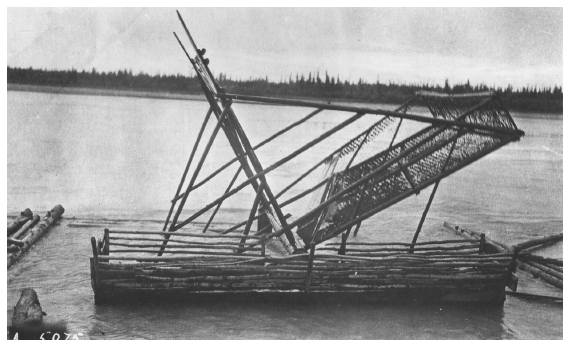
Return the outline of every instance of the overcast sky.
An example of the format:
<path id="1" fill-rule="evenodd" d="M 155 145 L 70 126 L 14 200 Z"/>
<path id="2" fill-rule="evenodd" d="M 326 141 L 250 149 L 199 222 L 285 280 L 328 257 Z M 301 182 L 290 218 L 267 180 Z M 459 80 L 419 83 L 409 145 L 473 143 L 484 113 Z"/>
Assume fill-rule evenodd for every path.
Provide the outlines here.
<path id="1" fill-rule="evenodd" d="M 285 8 L 180 8 L 181 13 L 199 47 L 205 47 L 213 74 L 225 73 L 233 78 L 266 77 L 274 81 L 300 73 L 318 72 L 356 81 L 360 78 L 370 81 L 443 84 L 446 77 L 453 84 L 462 83 L 469 79 L 472 84 L 485 83 L 491 86 L 563 85 L 563 12 L 561 8 L 486 8 L 482 9 L 442 8 Z M 189 50 L 190 45 L 173 9 L 151 8 L 126 8 L 116 9 L 82 8 L 63 9 L 9 8 L 7 12 L 7 61 L 9 66 L 57 69 L 96 69 L 102 71 L 129 69 L 136 72 L 189 75 L 190 65 L 172 34 L 175 30 Z"/>

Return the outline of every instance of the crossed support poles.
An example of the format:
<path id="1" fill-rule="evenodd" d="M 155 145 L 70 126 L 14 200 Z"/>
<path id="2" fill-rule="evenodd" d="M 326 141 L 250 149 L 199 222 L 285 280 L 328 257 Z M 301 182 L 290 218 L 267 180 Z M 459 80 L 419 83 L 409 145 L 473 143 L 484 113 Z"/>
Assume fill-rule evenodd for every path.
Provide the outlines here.
<path id="1" fill-rule="evenodd" d="M 293 250 L 299 249 L 292 230 L 311 220 L 317 221 L 311 240 L 304 238 L 305 244 L 322 242 L 344 232 L 343 241 L 344 245 L 353 226 L 355 237 L 363 220 L 434 183 L 435 187 L 423 215 L 414 238 L 414 244 L 420 230 L 440 180 L 450 174 L 524 134 L 516 128 L 502 127 L 482 122 L 465 122 L 461 119 L 477 112 L 489 102 L 494 94 L 484 93 L 487 99 L 465 111 L 455 119 L 432 118 L 408 113 L 409 102 L 394 111 L 360 107 L 327 104 L 318 102 L 229 94 L 219 87 L 207 65 L 209 61 L 203 57 L 205 50 L 197 48 L 181 17 L 179 17 L 197 55 L 192 59 L 176 35 L 177 40 L 194 68 L 210 107 L 202 126 L 174 198 L 163 229 L 173 232 L 191 223 L 210 209 L 215 208 L 202 231 L 206 232 L 224 201 L 248 185 L 255 190 L 255 198 L 247 220 L 221 232 L 225 234 L 245 225 L 244 236 L 249 233 L 254 220 L 267 217 L 270 224 L 260 228 L 256 234 L 269 231 L 265 238 L 285 236 Z M 329 181 L 323 181 L 281 204 L 276 200 L 315 169 L 335 156 L 341 156 L 354 152 L 344 172 L 352 170 L 351 166 L 364 144 L 386 125 L 383 120 L 400 119 L 387 150 L 375 156 L 387 154 L 386 161 L 375 164 L 342 189 L 324 194 L 320 204 L 288 224 L 282 210 L 284 206 L 305 196 Z M 359 119 L 366 114 L 386 116 L 384 118 L 316 164 L 277 194 L 273 193 L 267 181 L 267 174 Z M 252 146 L 232 108 L 232 100 L 239 100 L 271 104 L 312 107 L 317 109 L 302 119 L 279 131 L 256 146 Z M 323 110 L 350 112 L 356 114 L 310 141 L 292 153 L 263 168 L 254 150 L 314 116 Z M 384 201 L 377 202 L 372 206 L 362 206 L 359 200 L 350 219 L 320 233 L 315 239 L 325 212 L 329 207 L 345 198 L 345 194 L 357 191 L 360 199 L 369 193 L 370 182 L 378 182 L 392 174 L 386 170 L 395 164 L 394 174 L 402 174 L 411 188 Z M 239 166 L 223 195 L 181 222 L 180 216 L 191 192 L 237 161 Z M 464 129 L 472 134 L 500 138 L 500 143 L 476 153 L 451 169 L 446 170 L 447 163 L 463 130 L 459 131 L 456 137 L 443 140 L 432 146 L 427 143 L 449 129 Z M 201 168 L 220 129 L 223 131 L 236 157 L 197 183 Z M 429 179 L 415 182 L 408 169 L 411 165 L 453 143 L 442 170 Z M 184 183 L 211 114 L 216 117 L 217 122 L 185 191 L 181 193 Z M 403 119 L 427 123 L 432 125 L 395 145 L 395 140 Z M 247 177 L 245 181 L 233 187 L 242 170 Z M 161 255 L 169 239 L 167 234 L 159 253 Z M 416 149 L 422 153 L 413 153 Z"/>
<path id="2" fill-rule="evenodd" d="M 276 228 L 280 229 L 287 226 L 286 219 L 267 182 L 263 168 L 231 107 L 231 100 L 222 101 L 223 110 L 212 95 L 205 94 L 210 103 L 210 107 L 196 141 L 189 160 L 174 198 L 163 230 L 175 231 L 188 224 L 199 216 L 193 216 L 178 224 L 179 218 L 190 193 L 193 189 L 198 175 L 216 137 L 221 128 L 229 142 L 240 165 L 225 193 L 230 191 L 240 172 L 244 171 L 256 193 L 256 202 L 261 205 L 262 213 L 271 214 L 269 218 L 276 217 Z M 211 113 L 215 114 L 218 120 L 215 128 L 210 137 L 184 194 L 180 195 L 181 189 L 187 176 L 188 171 L 199 143 L 201 141 L 204 129 Z M 297 250 L 297 245 L 293 235 L 290 230 L 285 236 L 293 249 Z M 205 232 L 222 204 L 223 200 L 218 203 L 203 232 Z M 178 200 L 181 201 L 168 228 L 170 217 Z M 162 255 L 169 238 L 167 234 L 158 255 Z M 250 216 L 247 226 L 251 227 L 254 216 Z"/>

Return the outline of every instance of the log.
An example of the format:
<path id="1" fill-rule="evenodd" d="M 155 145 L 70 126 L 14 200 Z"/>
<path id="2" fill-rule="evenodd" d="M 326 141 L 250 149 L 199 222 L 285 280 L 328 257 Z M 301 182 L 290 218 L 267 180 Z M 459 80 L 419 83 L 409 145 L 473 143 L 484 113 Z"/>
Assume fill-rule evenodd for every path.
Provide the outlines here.
<path id="1" fill-rule="evenodd" d="M 56 221 L 60 219 L 65 210 L 61 205 L 56 205 L 51 211 L 47 212 L 46 216 L 31 230 L 27 233 L 26 237 L 22 240 L 24 244 L 19 252 L 9 254 L 7 262 L 7 268 L 10 268 L 15 262 L 19 258 L 36 242 L 43 236 Z"/>
<path id="2" fill-rule="evenodd" d="M 35 214 L 32 219 L 25 223 L 23 227 L 21 228 L 11 236 L 14 239 L 22 239 L 25 235 L 25 234 L 30 228 L 34 226 L 39 222 L 40 218 L 39 214 Z"/>
<path id="3" fill-rule="evenodd" d="M 480 241 L 482 233 L 477 232 L 466 229 L 460 229 L 459 226 L 452 226 L 449 222 L 444 222 L 443 227 L 455 232 L 455 233 L 463 236 L 467 238 L 472 240 L 476 240 Z M 500 253 L 509 252 L 510 249 L 511 248 L 497 241 L 490 240 L 489 238 L 485 240 L 486 247 L 490 248 L 493 253 Z"/>
<path id="4" fill-rule="evenodd" d="M 519 250 L 522 250 L 537 246 L 539 246 L 554 242 L 558 242 L 563 240 L 563 232 L 558 234 L 544 237 L 536 239 L 526 241 L 518 244 L 514 246 L 513 247 Z"/>
<path id="5" fill-rule="evenodd" d="M 165 250 L 161 253 L 166 254 L 199 254 L 212 255 L 229 256 L 236 255 L 241 257 L 244 256 L 244 253 L 225 252 L 215 251 L 206 251 L 208 250 L 200 251 L 175 251 Z M 132 249 L 115 249 L 112 254 L 121 253 L 156 253 L 156 250 Z M 261 255 L 253 254 L 247 254 L 247 256 L 256 257 L 261 257 Z M 258 250 L 253 250 L 256 251 Z"/>
<path id="6" fill-rule="evenodd" d="M 479 249 L 480 246 L 477 244 L 466 245 L 449 247 L 423 247 L 414 248 L 414 252 L 431 251 L 437 250 L 442 251 L 464 250 L 467 249 Z M 408 250 L 408 248 L 394 248 L 390 247 L 380 248 L 347 248 L 350 246 L 347 244 L 346 252 L 403 252 Z M 326 247 L 318 249 L 321 251 L 327 250 L 334 251 L 338 251 L 338 248 L 328 248 Z"/>
<path id="7" fill-rule="evenodd" d="M 24 246 L 25 242 L 11 238 L 7 238 L 7 243 L 10 245 L 15 245 L 19 247 L 20 247 Z"/>
<path id="8" fill-rule="evenodd" d="M 556 278 L 530 265 L 523 262 L 519 262 L 518 265 L 519 268 L 530 273 L 534 276 L 539 278 L 548 283 L 560 289 L 563 289 L 563 281 Z"/>
<path id="9" fill-rule="evenodd" d="M 238 242 L 207 242 L 193 241 L 189 241 L 170 239 L 168 243 L 178 243 L 182 244 L 195 245 L 197 246 L 202 245 L 206 246 L 210 245 L 217 245 L 238 246 L 241 244 Z M 160 243 L 165 239 L 161 238 L 162 239 L 154 238 L 145 238 L 115 237 L 109 237 L 109 240 L 136 241 L 150 241 Z M 260 245 L 257 243 L 247 243 L 244 245 L 248 246 L 250 245 L 255 246 Z"/>
<path id="10" fill-rule="evenodd" d="M 506 292 L 507 295 L 518 297 L 522 297 L 532 299 L 543 300 L 547 299 L 548 300 L 552 300 L 560 302 L 564 301 L 562 297 L 550 296 L 541 295 L 529 293 L 513 292 Z"/>
<path id="11" fill-rule="evenodd" d="M 219 249 L 231 251 L 240 250 L 240 252 L 249 251 L 253 251 L 260 252 L 262 247 L 255 248 L 255 247 L 252 248 L 242 249 L 238 243 L 235 247 L 222 246 L 218 246 L 217 244 L 210 245 L 166 245 L 165 248 L 184 249 Z M 145 248 L 159 248 L 163 246 L 160 244 L 154 244 L 156 245 L 148 244 L 136 244 L 124 243 L 112 242 L 108 245 L 113 246 L 131 248 L 141 248 L 141 252 Z M 113 249 L 113 253 L 123 251 L 123 249 Z M 152 250 L 151 250 L 151 252 L 157 252 Z"/>
<path id="12" fill-rule="evenodd" d="M 547 274 L 552 276 L 560 280 L 563 280 L 563 273 L 558 271 L 556 271 L 540 264 L 531 261 L 527 261 L 526 263 L 546 273 Z"/>
<path id="13" fill-rule="evenodd" d="M 464 240 L 451 240 L 433 241 L 410 243 L 395 242 L 387 243 L 375 243 L 353 242 L 346 242 L 347 247 L 350 246 L 404 246 L 408 247 L 412 245 L 417 245 L 415 246 L 424 245 L 431 245 L 446 244 L 461 243 L 474 244 L 479 242 L 474 240 L 473 240 Z M 343 243 L 326 243 L 325 246 L 339 246 Z"/>
<path id="14" fill-rule="evenodd" d="M 56 333 L 60 339 L 64 340 L 67 329 L 66 323 L 62 321 L 52 323 L 44 321 L 43 317 L 46 315 L 42 310 L 37 294 L 32 288 L 27 288 L 22 291 L 21 296 L 14 308 L 12 320 L 12 324 L 9 330 L 11 339 L 27 340 L 56 339 Z"/>
<path id="15" fill-rule="evenodd" d="M 121 261 L 130 260 L 144 262 L 148 262 L 152 264 L 154 262 L 168 262 L 190 260 L 199 260 L 200 257 L 205 259 L 210 258 L 218 258 L 227 259 L 230 257 L 226 255 L 211 255 L 205 255 L 202 257 L 185 256 L 159 257 L 154 256 L 154 257 L 128 256 L 99 256 L 98 258 L 102 260 L 117 260 Z M 233 257 L 239 259 L 259 259 L 259 256 L 253 256 L 232 254 Z M 147 266 L 150 264 L 146 264 Z"/>
<path id="16" fill-rule="evenodd" d="M 558 272 L 563 273 L 563 267 L 562 267 L 547 263 L 540 264 L 551 269 Z"/>
<path id="17" fill-rule="evenodd" d="M 15 218 L 12 222 L 7 225 L 7 236 L 11 236 L 14 233 L 27 222 L 31 219 L 33 218 L 33 214 L 31 210 L 27 207 L 25 210 L 21 212 L 19 216 Z"/>
<path id="18" fill-rule="evenodd" d="M 562 267 L 563 265 L 563 260 L 561 259 L 549 258 L 536 255 L 528 253 L 519 253 L 517 257 L 520 259 L 524 260 L 528 260 L 535 261 L 541 263 L 551 264 Z"/>
<path id="19" fill-rule="evenodd" d="M 227 238 L 240 239 L 244 237 L 240 235 L 222 235 L 220 234 L 216 235 L 200 234 L 180 232 L 163 232 L 135 230 L 109 230 L 110 235 L 115 234 L 127 234 L 150 235 L 160 235 L 174 237 L 181 236 L 185 237 L 208 238 Z M 245 236 L 248 239 L 255 239 L 259 240 L 264 237 L 252 236 Z"/>

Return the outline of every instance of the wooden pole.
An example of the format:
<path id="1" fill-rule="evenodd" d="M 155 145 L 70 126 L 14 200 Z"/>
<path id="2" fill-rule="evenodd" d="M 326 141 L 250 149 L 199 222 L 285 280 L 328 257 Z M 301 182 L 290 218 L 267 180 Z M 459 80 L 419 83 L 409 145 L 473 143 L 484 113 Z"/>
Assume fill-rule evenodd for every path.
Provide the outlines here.
<path id="1" fill-rule="evenodd" d="M 224 109 L 224 110 L 220 116 L 213 132 L 212 133 L 200 160 L 195 170 L 185 194 L 181 202 L 170 226 L 169 230 L 172 231 L 176 230 L 176 223 L 184 206 L 190 192 L 190 190 L 194 183 L 208 154 L 211 147 L 219 131 L 229 109 L 229 104 L 228 108 Z M 163 242 L 164 247 L 168 242 L 169 236 L 166 236 Z M 162 250 L 158 252 L 158 256 L 162 256 Z"/>
<path id="2" fill-rule="evenodd" d="M 97 290 L 99 286 L 100 282 L 99 277 L 99 270 L 98 272 L 99 264 L 99 255 L 97 249 L 96 239 L 95 237 L 91 237 L 92 252 L 94 268 L 93 267 L 94 273 L 94 277 L 92 285 L 95 291 L 95 295 L 97 295 Z"/>
<path id="3" fill-rule="evenodd" d="M 309 256 L 307 273 L 306 278 L 306 284 L 305 291 L 308 293 L 310 289 L 311 279 L 311 275 L 313 266 L 313 262 L 315 251 L 315 244 L 313 241 L 310 246 L 310 251 Z"/>
<path id="4" fill-rule="evenodd" d="M 356 237 L 361 225 L 361 222 L 358 222 L 356 225 L 355 231 L 354 232 L 353 237 Z"/>
<path id="5" fill-rule="evenodd" d="M 242 234 L 242 235 L 247 236 L 249 233 L 251 227 L 261 199 L 261 195 L 263 194 L 263 188 L 264 184 L 262 182 L 259 186 L 258 190 L 254 199 L 254 201 L 251 209 L 249 215 L 245 228 Z M 246 240 L 245 238 L 240 241 L 240 248 L 243 248 L 243 244 L 244 244 Z"/>
<path id="6" fill-rule="evenodd" d="M 480 237 L 479 254 L 485 254 L 485 235 L 483 232 Z"/>
<path id="7" fill-rule="evenodd" d="M 178 187 L 173 200 L 162 231 L 166 231 L 171 216 L 179 194 L 182 188 L 183 184 L 185 180 L 194 156 L 202 136 L 208 121 L 212 113 L 212 108 L 210 107 L 204 119 L 195 142 L 190 156 Z"/>
<path id="8" fill-rule="evenodd" d="M 354 116 L 326 132 L 317 138 L 311 141 L 292 153 L 266 168 L 266 169 L 252 176 L 247 180 L 243 182 L 237 187 L 217 199 L 200 210 L 183 222 L 178 224 L 177 228 L 183 227 L 208 210 L 219 202 L 224 200 L 238 192 L 244 187 L 251 183 L 262 175 L 270 172 L 284 164 L 292 159 L 330 136 L 336 132 L 352 123 L 364 115 L 365 114 L 356 114 Z M 283 228 L 283 233 L 285 233 L 287 228 Z"/>
<path id="9" fill-rule="evenodd" d="M 341 244 L 338 253 L 340 255 L 345 255 L 346 251 L 346 242 L 351 231 L 351 228 L 350 228 L 346 231 L 348 232 L 343 233 L 341 239 Z"/>
<path id="10" fill-rule="evenodd" d="M 263 172 L 263 168 L 250 144 L 248 137 L 243 130 L 239 121 L 233 112 L 229 113 L 230 120 L 233 124 L 238 136 L 240 139 L 247 155 L 251 162 L 253 167 L 257 174 L 260 174 L 261 185 L 269 201 L 273 208 L 282 227 L 286 227 L 287 222 L 274 196 Z M 285 234 L 291 246 L 296 250 L 297 246 L 292 231 L 288 230 Z M 266 213 L 270 213 L 269 208 L 265 203 Z M 261 197 L 262 201 L 264 200 L 262 195 Z"/>
<path id="11" fill-rule="evenodd" d="M 322 108 L 311 113 L 305 117 L 298 121 L 282 129 L 273 135 L 253 147 L 253 150 L 260 148 L 274 139 L 279 136 L 297 126 L 305 122 L 322 111 Z M 195 184 L 192 190 L 194 190 L 198 188 L 214 177 L 232 164 L 240 159 L 236 157 L 223 165 L 201 181 L 199 183 Z M 176 198 L 182 198 L 181 194 Z M 275 198 L 278 198 L 279 193 Z"/>
<path id="12" fill-rule="evenodd" d="M 420 220 L 413 238 L 409 253 L 414 253 L 414 245 L 416 242 L 423 226 L 425 219 L 430 208 L 436 192 L 440 182 L 440 180 L 439 180 L 435 182 L 435 183 L 427 203 Z"/>
<path id="13" fill-rule="evenodd" d="M 175 33 L 174 34 L 178 42 L 196 71 L 199 80 L 207 100 L 218 118 L 222 116 L 222 112 L 213 93 L 218 92 L 210 88 L 218 89 L 217 85 L 207 66 L 203 65 L 199 67 L 197 63 L 191 59 L 186 50 Z M 233 151 L 240 162 L 241 166 L 248 178 L 251 179 L 247 183 L 252 185 L 253 188 L 257 191 L 258 185 L 257 181 L 251 178 L 253 173 L 246 158 L 235 128 L 230 124 L 233 111 L 229 105 L 228 113 L 229 117 L 222 127 L 226 135 L 226 137 Z M 173 230 L 177 230 L 193 220 L 206 211 L 210 208 L 203 209 L 186 220 L 180 225 L 174 226 Z M 211 78 L 211 82 L 215 84 L 215 86 L 209 86 L 210 82 L 205 81 L 206 76 L 202 76 L 203 70 L 204 68 L 206 70 Z M 189 37 L 190 35 L 181 17 L 179 17 Z M 199 57 L 199 61 L 204 63 L 200 54 Z M 222 100 L 223 104 L 227 105 L 228 103 Z"/>
<path id="14" fill-rule="evenodd" d="M 393 144 L 398 133 L 403 120 L 403 118 L 402 117 L 399 121 L 398 125 L 395 131 L 391 141 L 388 147 L 388 148 L 392 148 Z"/>
<path id="15" fill-rule="evenodd" d="M 430 208 L 436 192 L 440 182 L 438 179 L 435 183 L 423 213 L 413 238 L 412 243 L 416 243 L 418 237 L 428 212 Z M 444 172 L 448 164 L 457 142 L 457 139 L 462 135 L 462 128 L 457 133 L 454 140 L 446 159 L 442 167 L 441 172 Z M 409 253 L 413 253 L 414 247 L 415 246 L 411 245 Z"/>
<path id="16" fill-rule="evenodd" d="M 202 232 L 202 233 L 206 233 L 207 230 L 214 218 L 217 213 L 223 202 L 222 200 L 216 207 L 210 218 L 206 224 Z M 224 194 L 228 192 L 231 188 L 235 182 L 242 170 L 242 167 L 240 166 L 234 175 L 228 186 L 225 191 Z"/>
<path id="17" fill-rule="evenodd" d="M 518 265 L 519 268 L 526 271 L 531 273 L 534 277 L 537 277 L 550 284 L 560 289 L 563 289 L 563 281 L 552 276 L 524 262 L 519 262 Z"/>
<path id="18" fill-rule="evenodd" d="M 105 228 L 104 231 L 104 242 L 103 255 L 109 255 L 110 248 L 109 229 Z"/>
<path id="19" fill-rule="evenodd" d="M 521 259 L 526 261 L 527 260 L 533 261 L 541 263 L 552 264 L 561 267 L 563 266 L 563 260 L 561 259 L 552 258 L 544 257 L 528 253 L 524 252 L 526 253 L 521 253 L 517 256 Z"/>
<path id="20" fill-rule="evenodd" d="M 309 189 L 291 198 L 280 204 L 278 205 L 282 208 L 300 199 L 309 194 L 320 187 L 324 184 L 326 184 L 329 180 L 330 179 L 326 179 Z M 246 220 L 239 223 L 221 232 L 221 234 L 227 234 L 237 229 L 242 226 L 244 226 L 247 222 L 247 220 Z M 262 214 L 259 214 L 254 217 L 256 220 L 260 218 Z M 292 216 L 288 214 L 284 217 L 287 218 Z"/>
<path id="21" fill-rule="evenodd" d="M 518 244 L 514 246 L 512 246 L 520 250 L 528 249 L 529 248 L 542 245 L 553 242 L 558 242 L 563 240 L 563 235 L 564 234 L 560 233 L 558 234 L 544 237 L 527 241 Z"/>
<path id="22" fill-rule="evenodd" d="M 189 194 L 190 190 L 194 183 L 208 154 L 213 143 L 222 125 L 222 123 L 226 117 L 230 109 L 231 104 L 227 106 L 224 110 L 219 118 L 217 123 L 215 127 L 204 150 L 200 160 L 194 172 L 188 187 L 184 196 L 174 217 L 170 228 L 168 229 L 172 230 L 176 227 L 176 223 L 178 219 Z"/>
<path id="23" fill-rule="evenodd" d="M 266 241 L 264 238 L 262 241 L 262 245 L 261 256 L 265 257 L 266 255 Z"/>
<path id="24" fill-rule="evenodd" d="M 473 123 L 464 123 L 456 121 L 397 112 L 385 110 L 360 107 L 337 105 L 333 105 L 324 103 L 287 99 L 268 97 L 252 96 L 222 93 L 218 95 L 224 98 L 236 100 L 253 101 L 264 103 L 307 107 L 320 108 L 327 110 L 343 111 L 350 112 L 361 112 L 365 114 L 371 114 L 402 118 L 435 125 L 440 126 L 452 126 L 465 127 L 469 129 L 477 129 L 497 132 L 506 135 L 517 137 L 523 136 L 525 132 L 518 130 L 514 130 Z M 491 101 L 492 97 L 481 102 L 485 104 Z M 481 107 L 481 105 L 477 105 L 472 108 L 475 110 Z"/>

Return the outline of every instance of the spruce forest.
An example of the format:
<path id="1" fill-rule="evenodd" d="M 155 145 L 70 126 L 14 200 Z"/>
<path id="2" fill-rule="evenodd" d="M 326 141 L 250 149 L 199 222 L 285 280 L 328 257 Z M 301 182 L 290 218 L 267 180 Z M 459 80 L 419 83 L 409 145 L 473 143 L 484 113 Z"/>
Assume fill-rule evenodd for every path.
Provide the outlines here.
<path id="1" fill-rule="evenodd" d="M 328 101 L 332 100 L 374 103 L 397 104 L 405 103 L 418 89 L 444 93 L 461 93 L 485 91 L 493 89 L 500 95 L 504 104 L 509 110 L 527 112 L 563 113 L 563 96 L 562 87 L 529 86 L 514 90 L 511 86 L 491 88 L 483 84 L 473 85 L 468 81 L 463 84 L 450 85 L 447 80 L 442 85 L 381 83 L 378 81 L 371 84 L 360 79 L 356 82 L 342 81 L 339 77 L 332 76 L 325 72 L 324 77 L 317 72 L 307 75 L 291 75 L 285 80 L 278 82 L 271 82 L 266 78 L 251 78 L 247 80 L 237 80 L 229 78 L 224 74 L 217 76 L 218 82 L 230 93 L 265 96 L 275 96 L 287 98 L 310 98 Z M 47 70 L 28 68 L 7 68 L 7 83 L 63 87 L 72 87 L 188 94 L 202 94 L 200 85 L 196 76 L 170 75 L 157 75 L 151 76 L 145 73 L 132 74 L 132 71 L 122 70 L 115 72 L 99 72 L 94 69 L 90 71 L 64 70 Z"/>

